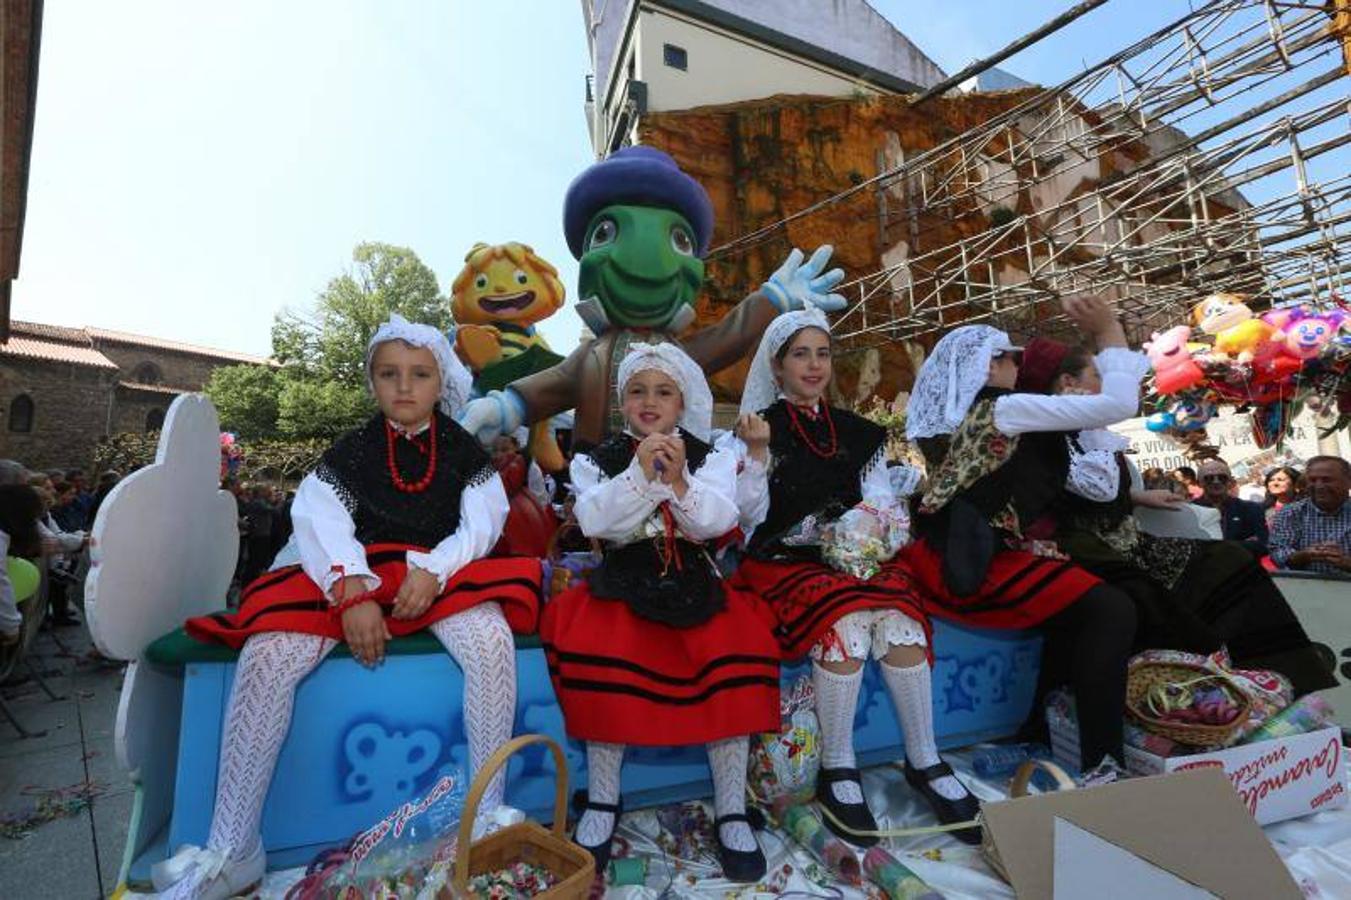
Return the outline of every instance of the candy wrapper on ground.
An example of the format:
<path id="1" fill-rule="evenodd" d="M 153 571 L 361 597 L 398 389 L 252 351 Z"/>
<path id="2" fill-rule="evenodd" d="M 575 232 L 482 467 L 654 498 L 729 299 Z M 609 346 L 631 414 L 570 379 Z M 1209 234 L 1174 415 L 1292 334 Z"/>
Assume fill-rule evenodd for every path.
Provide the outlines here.
<path id="1" fill-rule="evenodd" d="M 305 877 L 287 892 L 286 900 L 346 900 L 352 898 L 397 898 L 401 900 L 433 900 L 447 883 L 455 854 L 456 836 L 465 795 L 463 780 L 453 775 L 444 775 L 421 798 L 403 804 L 369 829 L 355 836 L 343 849 L 324 852 L 310 866 Z"/>
<path id="2" fill-rule="evenodd" d="M 909 539 L 909 518 L 902 505 L 883 511 L 862 503 L 842 514 L 822 531 L 822 558 L 831 567 L 864 581 L 877 574 L 882 564 L 892 558 Z"/>
<path id="3" fill-rule="evenodd" d="M 820 764 L 819 724 L 814 709 L 814 694 L 810 677 L 803 676 L 783 695 L 781 701 L 781 728 L 779 732 L 753 735 L 749 760 L 748 783 L 754 796 L 772 808 L 776 817 L 787 805 L 810 803 L 814 795 L 816 779 Z"/>

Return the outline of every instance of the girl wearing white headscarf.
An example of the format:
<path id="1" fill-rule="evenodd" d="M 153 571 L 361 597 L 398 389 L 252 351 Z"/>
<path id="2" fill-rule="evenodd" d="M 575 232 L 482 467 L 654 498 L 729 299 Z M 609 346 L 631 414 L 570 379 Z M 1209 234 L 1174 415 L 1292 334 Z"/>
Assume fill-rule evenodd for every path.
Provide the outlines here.
<path id="1" fill-rule="evenodd" d="M 675 343 L 635 343 L 619 365 L 617 389 L 627 428 L 589 450 L 576 452 L 569 472 L 577 497 L 574 514 L 585 535 L 603 542 L 604 559 L 587 581 L 547 604 L 540 632 L 569 736 L 587 741 L 588 790 L 574 840 L 593 854 L 600 870 L 608 860 L 620 803 L 620 775 L 625 745 L 670 746 L 706 743 L 713 775 L 717 841 L 724 878 L 754 882 L 766 873 L 766 862 L 744 813 L 749 734 L 779 728 L 779 657 L 770 619 L 755 598 L 724 583 L 712 560 L 713 541 L 737 527 L 735 437 L 708 444 L 713 399 L 702 371 Z"/>
<path id="2" fill-rule="evenodd" d="M 471 768 L 475 770 L 511 736 L 515 707 L 514 631 L 531 632 L 537 624 L 541 571 L 537 559 L 483 559 L 499 537 L 509 507 L 501 482 L 481 445 L 450 418 L 468 394 L 470 377 L 439 330 L 394 316 L 379 328 L 369 344 L 366 371 L 381 410 L 365 424 L 339 438 L 300 485 L 292 509 L 299 564 L 276 567 L 245 587 L 239 612 L 191 619 L 186 628 L 192 636 L 242 649 L 227 711 L 213 819 L 206 847 L 188 847 L 156 869 L 156 886 L 172 898 L 226 898 L 243 892 L 263 875 L 265 860 L 260 831 L 263 804 L 290 721 L 296 685 L 343 640 L 365 665 L 378 665 L 388 639 L 429 628 L 465 672 L 464 718 Z M 499 776 L 486 794 L 485 810 L 501 804 L 503 785 Z"/>
<path id="3" fill-rule="evenodd" d="M 902 551 L 917 580 L 943 617 L 990 628 L 1046 627 L 1047 639 L 1041 674 L 1041 691 L 1068 680 L 1077 697 L 1082 765 L 1090 769 L 1108 755 L 1121 762 L 1126 663 L 1138 623 L 1133 603 L 1125 593 L 1106 584 L 1038 539 L 1054 530 L 1043 521 L 1063 490 L 1070 469 L 1066 432 L 1105 427 L 1136 414 L 1140 381 L 1149 366 L 1144 355 L 1127 349 L 1124 332 L 1109 306 L 1099 298 L 1081 297 L 1064 301 L 1070 318 L 1097 341 L 1102 394 L 1054 396 L 1015 392 L 1020 351 L 1004 332 L 985 325 L 962 326 L 944 335 L 919 370 L 907 413 L 907 438 L 917 442 L 926 459 L 930 486 L 920 500 L 914 526 L 920 538 Z"/>
<path id="4" fill-rule="evenodd" d="M 929 621 L 905 565 L 893 558 L 882 562 L 878 572 L 866 581 L 827 565 L 819 529 L 853 509 L 871 510 L 882 522 L 898 519 L 905 500 L 896 495 L 885 462 L 886 429 L 855 414 L 829 406 L 825 397 L 832 373 L 828 322 L 818 310 L 782 314 L 769 325 L 747 375 L 738 430 L 750 446 L 738 489 L 742 531 L 748 534 L 747 553 L 735 578 L 762 598 L 776 615 L 781 648 L 786 660 L 811 656 L 823 758 L 817 784 L 817 800 L 833 814 L 825 822 L 845 840 L 864 847 L 875 843 L 876 837 L 854 833 L 877 831 L 877 824 L 863 796 L 853 745 L 853 726 L 864 663 L 875 658 L 904 730 L 907 778 L 944 822 L 970 821 L 979 809 L 975 800 L 938 755 L 933 728 Z M 958 832 L 963 839 L 978 838 L 978 831 Z"/>

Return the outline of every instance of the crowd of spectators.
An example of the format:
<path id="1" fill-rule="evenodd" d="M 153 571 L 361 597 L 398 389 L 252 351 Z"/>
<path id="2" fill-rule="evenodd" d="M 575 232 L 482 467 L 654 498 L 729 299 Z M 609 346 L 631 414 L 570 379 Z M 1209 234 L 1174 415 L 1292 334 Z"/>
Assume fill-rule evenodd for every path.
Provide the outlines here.
<path id="1" fill-rule="evenodd" d="M 88 533 L 101 500 L 118 480 L 117 473 L 109 472 L 100 476 L 98 492 L 88 491 L 84 473 L 81 469 L 32 471 L 16 460 L 0 460 L 0 544 L 4 545 L 5 555 L 29 559 L 45 574 L 47 626 L 68 627 L 81 624 L 75 609 L 82 601 L 83 578 L 88 566 Z M 0 642 L 15 639 L 22 620 L 6 567 L 0 567 Z"/>
<path id="2" fill-rule="evenodd" d="M 233 495 L 237 505 L 240 549 L 236 571 L 237 586 L 246 585 L 270 567 L 274 559 L 290 538 L 292 531 L 291 508 L 295 493 L 273 484 L 260 483 L 244 484 L 235 479 L 226 477 L 220 487 Z"/>
<path id="3" fill-rule="evenodd" d="M 1289 464 L 1254 473 L 1249 483 L 1239 484 L 1227 464 L 1218 459 L 1206 459 L 1195 469 L 1183 466 L 1168 473 L 1158 468 L 1146 469 L 1141 475 L 1147 488 L 1171 490 L 1190 499 L 1196 506 L 1217 511 L 1223 538 L 1242 542 L 1260 556 L 1267 554 L 1276 568 L 1333 575 L 1351 574 L 1351 462 L 1336 456 L 1311 457 L 1301 469 Z"/>

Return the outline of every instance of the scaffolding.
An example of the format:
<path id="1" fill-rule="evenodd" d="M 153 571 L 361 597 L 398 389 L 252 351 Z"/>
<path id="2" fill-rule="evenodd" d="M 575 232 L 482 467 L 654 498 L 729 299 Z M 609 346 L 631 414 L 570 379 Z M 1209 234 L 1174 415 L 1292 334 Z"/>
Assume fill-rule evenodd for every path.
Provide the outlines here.
<path id="1" fill-rule="evenodd" d="M 789 223 L 868 193 L 877 204 L 880 231 L 902 259 L 845 284 L 850 305 L 834 329 L 853 348 L 909 340 L 966 322 L 986 321 L 1020 334 L 1061 329 L 1060 297 L 1091 292 L 1112 298 L 1136 340 L 1166 324 L 1175 324 L 1198 299 L 1217 290 L 1249 295 L 1257 306 L 1310 302 L 1324 304 L 1347 292 L 1351 214 L 1351 97 L 1348 93 L 1349 0 L 1304 3 L 1273 0 L 1213 0 L 1054 88 L 1038 90 L 1011 109 L 931 149 L 919 152 L 850 189 L 714 249 L 714 258 L 726 258 L 776 238 Z M 966 238 L 939 246 L 929 246 L 936 221 L 958 224 Z"/>

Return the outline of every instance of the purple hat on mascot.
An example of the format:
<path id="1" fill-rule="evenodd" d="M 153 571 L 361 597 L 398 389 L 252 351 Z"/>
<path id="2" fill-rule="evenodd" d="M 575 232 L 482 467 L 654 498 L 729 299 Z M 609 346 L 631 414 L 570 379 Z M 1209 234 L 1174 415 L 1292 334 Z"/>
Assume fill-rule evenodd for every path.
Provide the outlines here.
<path id="1" fill-rule="evenodd" d="M 673 158 L 661 150 L 645 146 L 631 146 L 619 150 L 588 168 L 573 180 L 566 194 L 564 206 L 564 232 L 574 258 L 581 259 L 587 227 L 596 213 L 610 205 L 646 205 L 674 209 L 686 218 L 693 229 L 698 256 L 702 257 L 707 252 L 713 229 L 713 208 L 707 193 L 699 183 L 680 169 Z"/>

